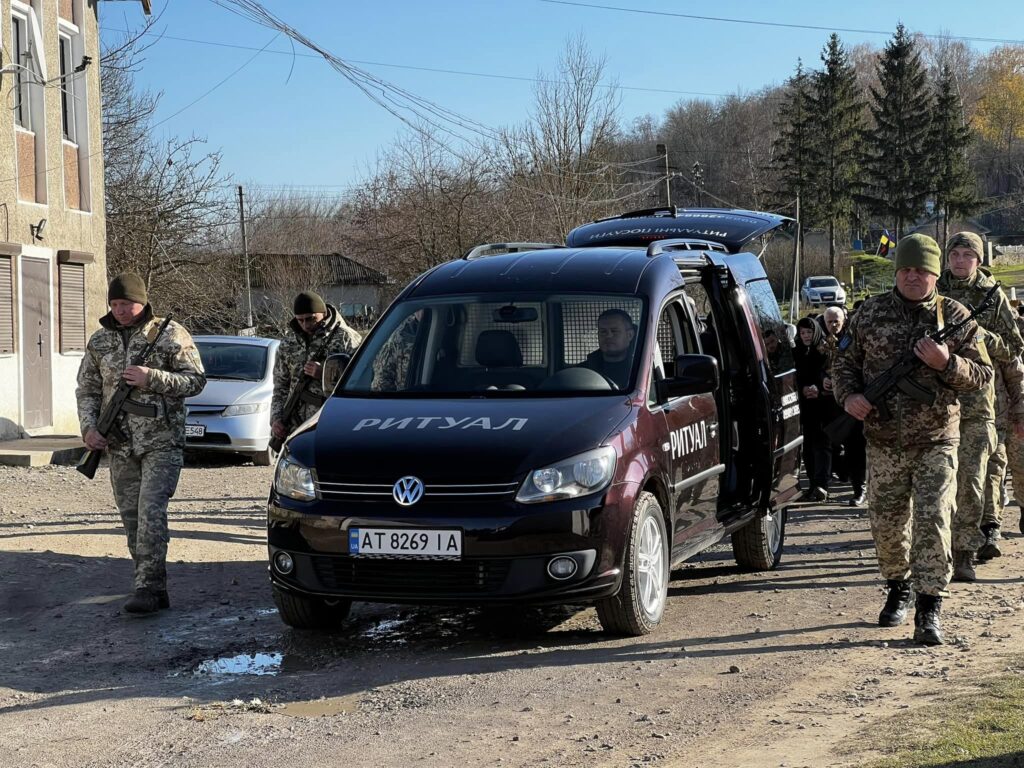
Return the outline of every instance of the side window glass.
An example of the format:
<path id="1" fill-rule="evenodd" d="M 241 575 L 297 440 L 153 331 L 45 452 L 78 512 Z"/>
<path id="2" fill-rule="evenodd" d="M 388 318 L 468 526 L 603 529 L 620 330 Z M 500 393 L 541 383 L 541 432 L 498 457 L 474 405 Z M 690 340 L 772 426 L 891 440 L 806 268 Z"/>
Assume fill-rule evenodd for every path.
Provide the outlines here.
<path id="1" fill-rule="evenodd" d="M 768 279 L 763 279 L 749 282 L 745 285 L 767 353 L 767 361 L 772 374 L 776 375 L 792 369 L 794 365 L 791 343 L 775 297 Z"/>

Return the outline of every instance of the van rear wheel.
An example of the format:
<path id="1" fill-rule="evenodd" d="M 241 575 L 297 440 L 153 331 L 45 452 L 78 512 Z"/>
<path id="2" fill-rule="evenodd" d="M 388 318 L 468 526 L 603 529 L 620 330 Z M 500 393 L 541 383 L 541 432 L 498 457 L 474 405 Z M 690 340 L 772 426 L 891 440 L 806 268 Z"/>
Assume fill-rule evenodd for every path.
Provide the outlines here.
<path id="1" fill-rule="evenodd" d="M 668 543 L 663 512 L 656 498 L 651 493 L 643 492 L 636 502 L 629 534 L 623 580 L 618 594 L 598 602 L 596 606 L 599 619 L 605 631 L 614 634 L 640 636 L 652 632 L 661 621 L 666 604 L 669 573 Z"/>
<path id="2" fill-rule="evenodd" d="M 273 591 L 273 598 L 283 622 L 288 626 L 299 629 L 311 629 L 328 630 L 337 629 L 349 615 L 352 604 L 351 600 L 328 601 L 321 598 L 309 597 L 283 591 L 274 586 Z"/>
<path id="3" fill-rule="evenodd" d="M 758 515 L 746 525 L 732 534 L 732 545 L 735 559 L 740 567 L 746 570 L 761 571 L 774 569 L 781 559 L 788 511 L 784 508 L 767 515 Z"/>

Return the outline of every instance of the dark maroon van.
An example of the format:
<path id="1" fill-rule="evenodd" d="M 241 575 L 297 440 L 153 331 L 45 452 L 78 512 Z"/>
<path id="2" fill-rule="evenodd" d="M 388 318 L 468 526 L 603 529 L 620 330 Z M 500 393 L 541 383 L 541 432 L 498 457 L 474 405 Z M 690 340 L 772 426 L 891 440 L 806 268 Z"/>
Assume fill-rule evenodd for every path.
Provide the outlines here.
<path id="1" fill-rule="evenodd" d="M 737 563 L 751 569 L 773 569 L 782 554 L 787 502 L 796 495 L 801 440 L 791 338 L 761 264 L 745 247 L 793 223 L 784 217 L 747 211 L 666 209 L 637 212 L 584 225 L 570 233 L 565 246 L 525 243 L 485 244 L 416 278 L 388 309 L 351 360 L 341 355 L 325 367 L 325 390 L 334 392 L 317 416 L 290 436 L 279 458 L 269 502 L 268 536 L 271 580 L 281 618 L 292 627 L 329 628 L 342 622 L 353 601 L 424 603 L 594 603 L 606 631 L 637 635 L 652 631 L 662 619 L 672 567 L 730 535 Z"/>

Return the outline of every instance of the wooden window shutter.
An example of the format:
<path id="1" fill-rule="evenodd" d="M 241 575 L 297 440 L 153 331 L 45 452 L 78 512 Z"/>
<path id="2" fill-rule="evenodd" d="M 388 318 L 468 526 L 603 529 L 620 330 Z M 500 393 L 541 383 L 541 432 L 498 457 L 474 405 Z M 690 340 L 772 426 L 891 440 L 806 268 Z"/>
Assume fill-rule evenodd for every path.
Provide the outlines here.
<path id="1" fill-rule="evenodd" d="M 85 267 L 81 264 L 62 263 L 58 265 L 60 333 L 60 353 L 83 352 L 86 346 L 85 329 Z"/>
<path id="2" fill-rule="evenodd" d="M 8 257 L 0 257 L 0 354 L 11 354 L 15 352 L 14 341 L 14 310 L 12 268 L 12 259 Z"/>

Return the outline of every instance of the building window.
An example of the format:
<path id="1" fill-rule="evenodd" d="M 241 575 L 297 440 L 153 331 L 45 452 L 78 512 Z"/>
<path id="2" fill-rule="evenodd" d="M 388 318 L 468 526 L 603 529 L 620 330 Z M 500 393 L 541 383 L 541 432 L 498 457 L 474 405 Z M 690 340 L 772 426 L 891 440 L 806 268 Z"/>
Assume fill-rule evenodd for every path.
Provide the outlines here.
<path id="1" fill-rule="evenodd" d="M 60 353 L 65 354 L 71 352 L 81 352 L 85 350 L 86 343 L 85 332 L 85 267 L 81 264 L 63 263 L 58 265 L 58 289 L 60 336 Z"/>
<path id="2" fill-rule="evenodd" d="M 63 139 L 73 143 L 77 143 L 77 127 L 75 118 L 76 104 L 76 75 L 74 71 L 72 41 L 70 37 L 63 35 L 59 35 L 59 43 L 61 110 Z"/>
<path id="3" fill-rule="evenodd" d="M 8 257 L 0 257 L 0 354 L 11 354 L 15 352 L 14 341 L 14 311 L 12 269 L 12 259 Z"/>
<path id="4" fill-rule="evenodd" d="M 15 124 L 27 130 L 32 130 L 32 90 L 30 86 L 34 70 L 31 53 L 30 38 L 27 19 L 23 17 L 14 15 L 12 19 L 14 82 L 13 98 L 14 103 Z"/>

